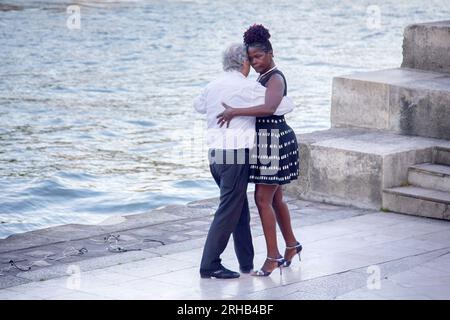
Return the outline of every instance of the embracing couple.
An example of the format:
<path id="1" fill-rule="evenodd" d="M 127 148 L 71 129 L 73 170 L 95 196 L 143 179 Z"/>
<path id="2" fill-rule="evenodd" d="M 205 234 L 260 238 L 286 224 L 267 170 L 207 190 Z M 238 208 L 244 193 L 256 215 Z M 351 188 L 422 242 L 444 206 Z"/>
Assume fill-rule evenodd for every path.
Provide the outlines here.
<path id="1" fill-rule="evenodd" d="M 277 268 L 288 267 L 296 254 L 300 255 L 302 247 L 293 233 L 288 206 L 283 200 L 282 185 L 298 178 L 299 172 L 299 152 L 295 133 L 286 123 L 284 115 L 293 110 L 293 102 L 287 96 L 287 86 L 285 77 L 275 66 L 269 31 L 261 25 L 253 25 L 244 33 L 244 44 L 233 44 L 226 49 L 223 55 L 223 64 L 224 74 L 207 85 L 203 92 L 195 99 L 194 107 L 198 112 L 206 114 L 208 131 L 207 135 L 210 169 L 213 177 L 220 189 L 220 203 L 210 227 L 204 248 L 200 268 L 201 278 L 214 278 L 227 279 L 240 277 L 240 273 L 229 270 L 222 265 L 220 256 L 226 248 L 231 234 L 233 234 L 234 245 L 241 272 L 259 276 L 267 276 Z M 247 186 L 249 182 L 255 183 L 255 200 L 261 220 L 267 248 L 267 258 L 259 270 L 253 271 L 254 250 L 251 236 L 249 207 L 247 197 Z M 278 249 L 276 231 L 277 221 L 286 244 L 283 256 Z M 251 66 L 259 75 L 257 82 L 247 79 Z"/>

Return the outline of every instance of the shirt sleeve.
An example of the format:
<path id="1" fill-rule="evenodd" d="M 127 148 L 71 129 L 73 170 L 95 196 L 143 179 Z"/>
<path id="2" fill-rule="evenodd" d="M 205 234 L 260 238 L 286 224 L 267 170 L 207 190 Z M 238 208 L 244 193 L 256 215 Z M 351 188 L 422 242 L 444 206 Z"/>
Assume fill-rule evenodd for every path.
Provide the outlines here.
<path id="1" fill-rule="evenodd" d="M 266 88 L 259 83 L 257 82 L 254 87 L 252 91 L 252 95 L 251 100 L 252 101 L 251 105 L 255 106 L 259 105 L 263 105 L 265 102 L 265 98 Z M 279 105 L 274 113 L 274 115 L 283 115 L 293 111 L 295 105 L 292 99 L 286 96 L 284 96 L 281 101 Z"/>
<path id="2" fill-rule="evenodd" d="M 263 86 L 258 82 L 257 81 L 252 91 L 252 105 L 255 106 L 262 105 L 266 102 L 265 101 L 266 88 Z"/>
<path id="3" fill-rule="evenodd" d="M 284 96 L 276 110 L 274 114 L 274 115 L 278 115 L 278 116 L 286 114 L 294 110 L 295 105 L 292 99 L 286 96 Z"/>
<path id="4" fill-rule="evenodd" d="M 242 86 L 239 91 L 232 94 L 223 100 L 224 102 L 231 106 L 235 108 L 244 108 L 253 107 L 264 104 L 265 100 L 265 87 L 264 87 L 258 83 L 252 82 L 254 81 L 249 82 Z"/>
<path id="5" fill-rule="evenodd" d="M 196 97 L 194 101 L 194 109 L 198 112 L 202 114 L 206 114 L 207 109 L 206 106 L 206 101 L 207 93 L 206 89 L 204 90 L 203 90 L 201 94 Z"/>

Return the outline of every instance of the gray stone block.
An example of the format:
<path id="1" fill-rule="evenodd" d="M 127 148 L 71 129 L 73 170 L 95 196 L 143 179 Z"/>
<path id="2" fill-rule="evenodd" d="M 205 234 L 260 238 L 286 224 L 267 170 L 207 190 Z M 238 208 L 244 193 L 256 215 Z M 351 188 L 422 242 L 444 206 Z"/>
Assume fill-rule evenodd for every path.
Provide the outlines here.
<path id="1" fill-rule="evenodd" d="M 380 186 L 382 181 L 380 173 L 382 170 L 382 158 L 375 154 L 369 154 L 341 149 L 337 149 L 317 144 L 314 148 L 311 154 L 311 175 L 310 186 L 317 196 L 323 196 L 323 200 L 330 196 L 352 202 L 359 202 L 368 207 L 374 204 L 381 202 Z"/>
<path id="2" fill-rule="evenodd" d="M 297 135 L 300 146 L 300 179 L 286 186 L 285 191 L 296 195 L 303 199 L 324 202 L 354 206 L 361 208 L 380 209 L 382 204 L 382 189 L 401 185 L 407 182 L 408 167 L 418 163 L 431 162 L 434 146 L 450 147 L 450 141 L 420 137 L 405 136 L 376 130 L 340 128 L 332 128 L 325 132 L 321 131 L 304 135 Z"/>
<path id="3" fill-rule="evenodd" d="M 94 257 L 90 259 L 68 262 L 45 268 L 24 272 L 17 273 L 18 278 L 31 280 L 34 281 L 40 281 L 69 276 L 73 270 L 80 270 L 80 272 L 84 272 L 108 267 L 142 260 L 156 256 L 156 254 L 144 250 L 140 251 L 136 251 L 120 253 L 117 254 L 99 257 Z"/>
<path id="4" fill-rule="evenodd" d="M 433 150 L 433 163 L 445 165 L 450 166 L 450 149 L 439 147 L 438 147 Z"/>
<path id="5" fill-rule="evenodd" d="M 438 22 L 426 23 L 409 25 L 405 28 L 403 44 L 403 58 L 402 67 L 413 68 L 439 72 L 450 73 L 450 21 L 440 21 Z"/>
<path id="6" fill-rule="evenodd" d="M 337 77 L 333 78 L 333 87 L 331 107 L 331 126 L 339 128 L 349 128 L 354 127 L 384 130 L 407 135 L 414 135 L 444 139 L 450 139 L 450 75 L 436 73 L 410 69 L 396 68 L 355 74 Z"/>
<path id="7" fill-rule="evenodd" d="M 30 280 L 24 279 L 9 275 L 2 275 L 4 276 L 0 276 L 0 289 L 8 288 L 31 282 Z"/>
<path id="8" fill-rule="evenodd" d="M 412 88 L 408 88 L 392 86 L 389 89 L 389 95 L 390 121 L 389 125 L 386 129 L 402 134 L 423 136 L 426 137 L 433 137 L 443 139 L 450 139 L 450 77 L 445 77 L 434 80 L 440 84 L 445 82 L 449 85 L 443 90 L 434 90 L 433 80 L 428 80 L 423 89 L 418 86 Z M 426 84 L 430 85 L 427 88 Z"/>
<path id="9" fill-rule="evenodd" d="M 72 224 L 52 227 L 24 233 L 15 234 L 10 236 L 5 239 L 0 239 L 0 253 L 4 253 L 28 248 L 39 247 L 45 245 L 55 244 L 78 240 L 86 239 L 97 236 L 103 236 L 109 233 L 113 233 L 129 229 L 141 228 L 147 226 L 158 225 L 162 223 L 176 221 L 183 218 L 177 215 L 162 211 L 156 211 L 146 214 L 128 215 L 124 221 L 120 223 L 109 225 L 88 225 Z M 182 206 L 177 206 L 177 210 L 181 210 Z"/>
<path id="10" fill-rule="evenodd" d="M 441 192 L 429 189 L 425 189 L 416 187 L 401 187 L 388 189 L 383 191 L 383 207 L 391 211 L 414 215 L 433 218 L 450 220 L 450 193 Z"/>
<path id="11" fill-rule="evenodd" d="M 389 168 L 388 171 L 383 174 L 384 183 L 382 188 L 387 188 L 394 187 L 402 185 L 406 185 L 408 182 L 408 168 L 412 165 L 423 163 L 430 162 L 432 158 L 432 153 L 433 147 L 426 147 L 422 148 L 421 146 L 417 145 L 417 149 L 412 148 L 411 150 L 398 153 L 389 154 L 384 157 L 384 168 Z M 414 138 L 410 139 L 414 141 Z"/>
<path id="12" fill-rule="evenodd" d="M 46 236 L 40 236 L 33 232 L 27 232 L 25 233 L 15 234 L 8 237 L 4 239 L 0 239 L 0 253 L 4 253 L 11 252 L 27 248 L 33 248 L 53 243 L 57 243 L 61 241 L 60 239 L 50 237 Z"/>
<path id="13" fill-rule="evenodd" d="M 423 163 L 425 164 L 421 164 L 409 167 L 408 174 L 408 182 L 412 185 L 418 186 L 424 188 L 438 190 L 448 192 L 450 193 L 450 166 L 439 165 L 435 164 Z"/>
<path id="14" fill-rule="evenodd" d="M 355 127 L 379 129 L 384 129 L 389 127 L 389 104 L 387 103 L 389 96 L 389 85 L 382 82 L 373 82 L 366 79 L 356 79 L 351 76 L 343 76 L 333 78 L 332 89 L 331 114 L 331 123 L 332 127 Z"/>

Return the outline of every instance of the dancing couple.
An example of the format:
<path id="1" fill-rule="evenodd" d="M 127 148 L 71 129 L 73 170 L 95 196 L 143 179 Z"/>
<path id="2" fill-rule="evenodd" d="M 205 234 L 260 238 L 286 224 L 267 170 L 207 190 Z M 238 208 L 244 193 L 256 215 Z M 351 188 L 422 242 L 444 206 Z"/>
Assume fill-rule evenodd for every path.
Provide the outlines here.
<path id="1" fill-rule="evenodd" d="M 211 173 L 220 190 L 220 203 L 210 227 L 203 251 L 200 268 L 200 277 L 227 279 L 240 277 L 240 273 L 227 269 L 222 265 L 220 256 L 226 248 L 231 234 L 233 234 L 234 246 L 241 273 L 249 273 L 255 276 L 269 276 L 275 269 L 289 266 L 297 253 L 299 257 L 303 247 L 297 240 L 292 229 L 289 210 L 283 199 L 282 186 L 298 178 L 299 172 L 299 150 L 295 133 L 286 122 L 284 115 L 293 110 L 293 102 L 287 96 L 287 83 L 283 74 L 275 65 L 269 31 L 263 25 L 253 25 L 244 34 L 244 43 L 230 45 L 223 53 L 223 75 L 208 84 L 201 94 L 195 99 L 194 106 L 197 111 L 207 115 L 207 142 L 209 150 L 209 164 Z M 253 271 L 254 248 L 252 242 L 249 207 L 247 197 L 247 187 L 249 182 L 255 184 L 254 198 L 261 220 L 267 248 L 267 257 L 260 269 Z M 276 229 L 277 222 L 282 233 L 285 243 L 284 255 L 280 253 L 277 242 Z M 257 82 L 247 79 L 251 66 L 259 75 Z"/>

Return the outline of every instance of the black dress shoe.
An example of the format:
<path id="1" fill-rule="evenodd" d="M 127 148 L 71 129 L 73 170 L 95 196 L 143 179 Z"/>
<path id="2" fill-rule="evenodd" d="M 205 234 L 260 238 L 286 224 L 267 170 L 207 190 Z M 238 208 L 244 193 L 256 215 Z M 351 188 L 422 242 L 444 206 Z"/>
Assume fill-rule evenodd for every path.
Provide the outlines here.
<path id="1" fill-rule="evenodd" d="M 229 279 L 236 278 L 240 277 L 240 273 L 229 270 L 224 267 L 221 268 L 221 269 L 213 271 L 200 271 L 201 278 L 210 278 L 225 279 Z"/>

